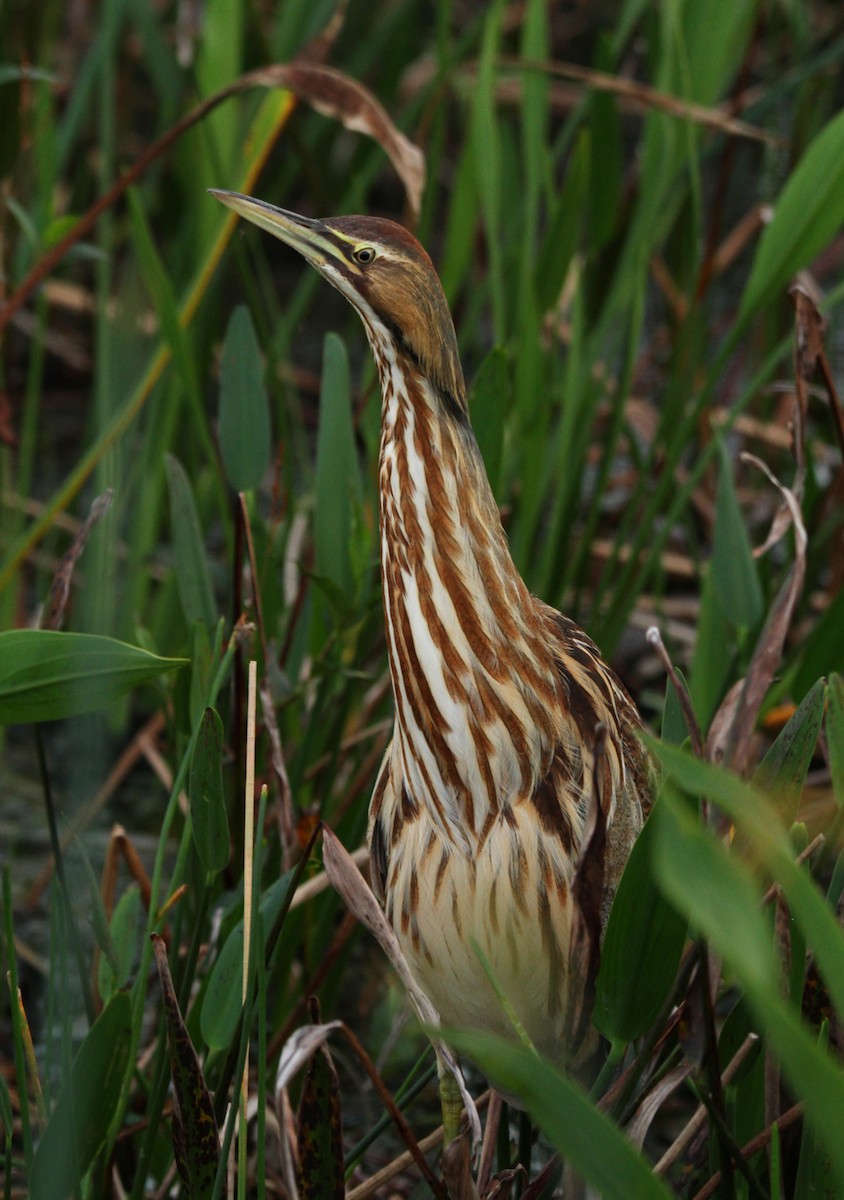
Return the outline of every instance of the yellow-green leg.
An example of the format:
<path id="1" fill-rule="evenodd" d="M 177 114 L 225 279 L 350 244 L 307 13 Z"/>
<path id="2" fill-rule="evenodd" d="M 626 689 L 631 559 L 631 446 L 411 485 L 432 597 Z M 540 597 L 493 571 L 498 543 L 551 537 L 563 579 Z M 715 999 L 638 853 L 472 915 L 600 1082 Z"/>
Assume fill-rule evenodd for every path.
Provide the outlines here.
<path id="1" fill-rule="evenodd" d="M 457 1137 L 463 1105 L 461 1094 L 457 1081 L 451 1071 L 441 1068 L 439 1076 L 439 1085 L 443 1125 L 443 1145 L 446 1146 Z"/>

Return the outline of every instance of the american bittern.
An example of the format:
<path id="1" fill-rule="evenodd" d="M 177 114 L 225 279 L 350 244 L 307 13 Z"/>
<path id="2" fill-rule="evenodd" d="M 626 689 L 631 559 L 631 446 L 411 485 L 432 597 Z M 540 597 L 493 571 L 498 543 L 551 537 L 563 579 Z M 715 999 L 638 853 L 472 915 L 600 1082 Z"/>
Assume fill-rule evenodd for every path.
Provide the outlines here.
<path id="1" fill-rule="evenodd" d="M 371 799 L 370 817 L 371 876 L 414 974 L 448 1026 L 477 1028 L 513 1038 L 513 1024 L 489 979 L 490 972 L 534 1046 L 557 1062 L 574 1063 L 587 1043 L 588 996 L 606 916 L 650 794 L 646 756 L 635 734 L 640 721 L 632 701 L 591 640 L 575 623 L 529 593 L 512 560 L 470 420 L 454 327 L 439 279 L 426 252 L 404 228 L 390 221 L 357 216 L 310 220 L 237 193 L 213 192 L 225 205 L 293 247 L 350 301 L 361 317 L 378 367 L 383 398 L 379 469 L 381 568 L 388 649 L 395 705 L 395 728 Z"/>

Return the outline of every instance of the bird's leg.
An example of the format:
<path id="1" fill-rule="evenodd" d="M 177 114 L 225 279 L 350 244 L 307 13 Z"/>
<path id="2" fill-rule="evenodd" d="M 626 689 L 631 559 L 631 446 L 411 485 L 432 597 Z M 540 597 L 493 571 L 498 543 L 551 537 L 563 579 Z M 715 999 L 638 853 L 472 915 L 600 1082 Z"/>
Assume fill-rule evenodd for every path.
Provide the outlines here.
<path id="1" fill-rule="evenodd" d="M 458 1134 L 463 1102 L 460 1090 L 456 1079 L 450 1070 L 440 1063 L 439 1068 L 439 1086 L 443 1125 L 443 1143 L 444 1147 L 456 1138 Z"/>

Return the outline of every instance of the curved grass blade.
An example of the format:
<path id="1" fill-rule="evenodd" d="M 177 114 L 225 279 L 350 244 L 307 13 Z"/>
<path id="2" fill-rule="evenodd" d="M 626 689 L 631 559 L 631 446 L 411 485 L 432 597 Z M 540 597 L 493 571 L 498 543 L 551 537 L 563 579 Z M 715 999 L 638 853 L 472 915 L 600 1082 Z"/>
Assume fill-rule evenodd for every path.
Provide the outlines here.
<path id="1" fill-rule="evenodd" d="M 832 911 L 807 873 L 795 860 L 794 849 L 775 807 L 754 788 L 729 772 L 700 761 L 681 749 L 645 738 L 665 769 L 688 794 L 706 796 L 728 815 L 745 838 L 749 849 L 781 885 L 793 917 L 797 921 L 814 952 L 817 964 L 829 987 L 833 1003 L 839 1011 L 844 1011 L 844 939 Z M 728 905 L 722 913 L 725 926 L 733 929 L 741 914 Z M 707 900 L 708 909 L 715 911 L 719 897 L 713 896 Z"/>
<path id="2" fill-rule="evenodd" d="M 655 849 L 655 866 L 658 877 L 672 901 L 686 912 L 724 959 L 734 977 L 740 983 L 769 1046 L 780 1063 L 791 1088 L 805 1104 L 807 1117 L 830 1159 L 840 1191 L 844 1185 L 844 1144 L 840 1129 L 840 1114 L 844 1109 L 844 1072 L 803 1025 L 799 1013 L 782 998 L 779 985 L 780 967 L 773 954 L 770 933 L 761 911 L 761 890 L 755 884 L 748 869 L 734 855 L 729 857 L 722 845 L 689 814 L 683 801 L 668 789 L 661 813 Z M 839 953 L 844 954 L 841 933 L 836 929 Z"/>
<path id="3" fill-rule="evenodd" d="M 808 265 L 838 231 L 844 219 L 844 113 L 838 113 L 816 136 L 788 178 L 775 205 L 774 216 L 761 237 L 748 284 L 743 294 L 737 320 L 738 326 L 770 297 L 775 297 L 787 284 L 796 271 Z"/>
<path id="4" fill-rule="evenodd" d="M 671 1194 L 666 1185 L 653 1174 L 645 1161 L 624 1135 L 605 1115 L 598 1111 L 572 1081 L 529 1050 L 485 1033 L 447 1031 L 448 1042 L 472 1058 L 499 1086 L 517 1095 L 536 1122 L 553 1144 L 605 1200 L 670 1200 Z"/>

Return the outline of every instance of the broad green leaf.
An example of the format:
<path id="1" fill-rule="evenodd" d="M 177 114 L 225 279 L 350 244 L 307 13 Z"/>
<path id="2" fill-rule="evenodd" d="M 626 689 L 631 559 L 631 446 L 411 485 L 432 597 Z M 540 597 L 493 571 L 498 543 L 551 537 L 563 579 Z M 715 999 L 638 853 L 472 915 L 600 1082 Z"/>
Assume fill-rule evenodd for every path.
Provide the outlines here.
<path id="1" fill-rule="evenodd" d="M 818 680 L 781 731 L 755 772 L 753 782 L 757 788 L 776 799 L 777 805 L 786 825 L 794 821 L 805 781 L 816 747 L 823 717 L 826 687 L 824 680 Z"/>
<path id="2" fill-rule="evenodd" d="M 816 136 L 788 178 L 775 204 L 773 218 L 762 234 L 749 280 L 743 295 L 737 319 L 739 323 L 765 302 L 778 297 L 797 271 L 809 265 L 814 257 L 833 239 L 844 221 L 844 112 L 839 112 Z"/>
<path id="3" fill-rule="evenodd" d="M 498 487 L 504 439 L 504 427 L 511 396 L 511 388 L 508 356 L 502 348 L 494 347 L 483 360 L 474 381 L 470 398 L 470 408 L 473 425 L 491 486 L 494 493 Z"/>
<path id="4" fill-rule="evenodd" d="M 344 1162 L 339 1081 L 327 1046 L 323 1043 L 309 1059 L 299 1105 L 297 1137 L 298 1152 L 298 1191 L 302 1200 L 342 1200 L 345 1195 Z"/>
<path id="5" fill-rule="evenodd" d="M 220 1142 L 213 1105 L 198 1058 L 182 1016 L 171 978 L 165 943 L 157 934 L 153 940 L 162 993 L 167 1031 L 169 1057 L 175 1099 L 173 1109 L 172 1133 L 176 1163 L 188 1200 L 206 1200 L 214 1185 L 220 1153 Z"/>
<path id="6" fill-rule="evenodd" d="M 269 404 L 263 381 L 264 368 L 257 338 L 248 308 L 240 304 L 232 312 L 224 338 L 220 370 L 219 437 L 221 455 L 228 479 L 235 491 L 243 492 L 256 489 L 264 477 L 271 458 L 271 432 Z"/>
<path id="7" fill-rule="evenodd" d="M 76 1189 L 104 1142 L 119 1101 L 130 1055 L 132 1007 L 128 993 L 118 992 L 111 999 L 89 1030 L 74 1058 L 69 1079 L 65 1081 L 35 1153 L 30 1180 L 30 1200 L 64 1200 Z"/>
<path id="8" fill-rule="evenodd" d="M 213 967 L 204 998 L 200 1018 L 200 1028 L 206 1043 L 211 1049 L 222 1049 L 229 1046 L 241 1015 L 243 970 L 243 922 L 242 917 L 230 932 Z M 288 903 L 295 872 L 290 871 L 274 883 L 263 896 L 259 907 L 265 930 L 271 930 Z"/>
<path id="9" fill-rule="evenodd" d="M 55 720 L 107 708 L 120 696 L 130 689 L 186 664 L 184 659 L 164 658 L 123 642 L 97 635 L 47 630 L 12 630 L 0 633 L 0 724 L 7 724 Z"/>
<path id="10" fill-rule="evenodd" d="M 203 717 L 208 704 L 209 692 L 215 666 L 214 652 L 212 648 L 209 630 L 202 621 L 195 621 L 193 625 L 190 653 L 191 666 L 190 679 L 189 702 L 190 725 L 191 729 L 197 728 Z M 223 623 L 223 618 L 219 619 L 218 630 Z"/>
<path id="11" fill-rule="evenodd" d="M 449 1032 L 448 1042 L 467 1054 L 503 1089 L 516 1095 L 555 1147 L 586 1179 L 604 1200 L 670 1200 L 671 1194 L 666 1185 L 651 1172 L 646 1162 L 624 1135 L 606 1116 L 598 1111 L 573 1081 L 527 1049 L 478 1032 Z"/>
<path id="12" fill-rule="evenodd" d="M 109 926 L 109 939 L 116 961 L 110 962 L 107 954 L 101 954 L 98 964 L 97 984 L 100 997 L 107 1002 L 115 992 L 128 985 L 138 955 L 140 934 L 143 926 L 140 890 L 136 883 L 132 883 L 121 896 L 116 905 Z"/>
<path id="13" fill-rule="evenodd" d="M 210 632 L 217 623 L 217 613 L 200 526 L 190 483 L 182 465 L 174 456 L 166 454 L 165 461 L 171 516 L 175 576 L 182 608 L 188 627 L 199 619 Z"/>
<path id="14" fill-rule="evenodd" d="M 676 909 L 686 914 L 700 933 L 711 939 L 715 929 L 728 928 L 732 955 L 741 956 L 745 965 L 745 976 L 751 978 L 761 987 L 777 988 L 779 975 L 771 952 L 770 930 L 761 905 L 761 889 L 746 869 L 730 862 L 721 847 L 711 835 L 703 836 L 697 817 L 685 807 L 676 789 L 667 782 L 654 815 L 653 865 L 656 880 Z M 697 906 L 692 910 L 688 898 L 691 894 L 698 898 Z M 699 901 L 706 894 L 706 903 Z"/>
<path id="15" fill-rule="evenodd" d="M 791 1200 L 837 1200 L 840 1196 L 830 1158 L 814 1129 L 807 1122 L 802 1131 L 797 1175 Z"/>
<path id="16" fill-rule="evenodd" d="M 689 815 L 680 799 L 666 791 L 655 849 L 655 870 L 671 898 L 705 934 L 724 960 L 731 974 L 742 986 L 771 1051 L 779 1061 L 792 1090 L 804 1101 L 808 1120 L 830 1158 L 840 1192 L 844 1185 L 844 1143 L 840 1129 L 840 1114 L 844 1109 L 844 1075 L 838 1063 L 819 1047 L 802 1022 L 799 1013 L 782 999 L 779 986 L 779 968 L 772 951 L 770 934 L 760 910 L 761 895 L 746 868 Z"/>
<path id="17" fill-rule="evenodd" d="M 721 466 L 716 498 L 715 524 L 711 565 L 715 593 L 724 615 L 735 627 L 752 627 L 763 615 L 763 596 L 742 511 L 734 488 L 731 462 L 722 443 L 720 447 Z"/>
<path id="18" fill-rule="evenodd" d="M 351 387 L 347 355 L 344 344 L 338 335 L 330 332 L 325 338 L 316 462 L 314 531 L 315 573 L 326 578 L 348 596 L 354 591 L 349 545 L 353 526 L 353 510 L 362 504 L 362 486 L 353 426 Z"/>
<path id="19" fill-rule="evenodd" d="M 189 779 L 189 799 L 193 839 L 199 856 L 209 874 L 216 874 L 227 865 L 230 855 L 229 833 L 222 776 L 223 732 L 222 721 L 215 710 L 209 706 L 205 711 L 197 732 L 191 759 Z"/>
<path id="20" fill-rule="evenodd" d="M 614 901 L 603 943 L 593 1019 L 597 1026 L 612 1043 L 626 1043 L 640 1036 L 650 1025 L 667 999 L 673 985 L 686 937 L 687 922 L 667 900 L 654 883 L 651 862 L 658 802 L 633 847 Z"/>

